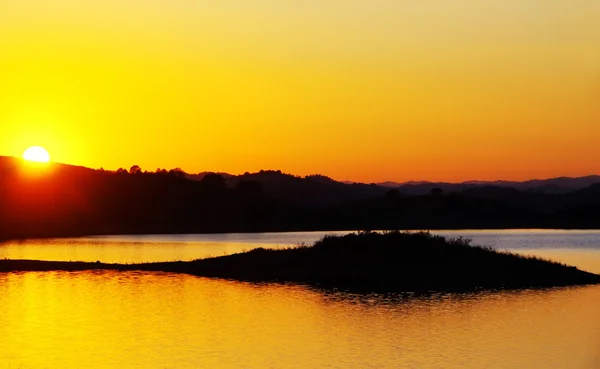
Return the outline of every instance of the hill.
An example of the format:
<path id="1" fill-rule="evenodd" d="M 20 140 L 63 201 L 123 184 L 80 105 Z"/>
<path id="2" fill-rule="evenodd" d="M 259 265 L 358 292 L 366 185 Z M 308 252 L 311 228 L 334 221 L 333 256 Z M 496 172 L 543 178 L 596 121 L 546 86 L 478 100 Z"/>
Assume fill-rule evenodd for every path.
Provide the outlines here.
<path id="1" fill-rule="evenodd" d="M 273 170 L 267 170 L 256 173 L 247 173 L 243 175 L 230 178 L 229 182 L 232 186 L 236 186 L 241 183 L 248 183 L 248 182 L 260 184 L 263 192 L 271 197 L 281 199 L 291 204 L 321 208 L 339 205 L 349 202 L 367 199 L 384 195 L 388 189 L 379 186 L 363 184 L 345 184 L 322 175 L 315 175 L 300 177 Z"/>
<path id="2" fill-rule="evenodd" d="M 136 166 L 114 172 L 60 164 L 31 165 L 17 159 L 0 157 L 0 239 L 87 235 L 94 234 L 245 232 L 318 230 L 499 228 L 600 228 L 600 184 L 565 193 L 547 193 L 539 191 L 528 191 L 498 186 L 478 186 L 450 193 L 440 189 L 421 195 L 412 195 L 376 185 L 345 184 L 320 175 L 308 176 L 303 178 L 275 171 L 265 171 L 226 178 L 219 174 L 207 173 L 199 180 L 190 180 L 187 174 L 179 169 L 147 172 Z"/>
<path id="3" fill-rule="evenodd" d="M 396 188 L 406 195 L 421 195 L 428 194 L 433 188 L 439 188 L 448 193 L 453 193 L 462 192 L 469 189 L 481 187 L 498 187 L 515 189 L 520 191 L 539 192 L 550 194 L 559 194 L 577 191 L 595 184 L 600 183 L 600 176 L 596 175 L 581 177 L 561 177 L 541 180 L 539 179 L 519 182 L 515 181 L 469 181 L 458 183 L 436 182 L 407 182 L 403 183 L 393 182 L 386 182 L 378 183 L 378 185 L 389 188 Z"/>

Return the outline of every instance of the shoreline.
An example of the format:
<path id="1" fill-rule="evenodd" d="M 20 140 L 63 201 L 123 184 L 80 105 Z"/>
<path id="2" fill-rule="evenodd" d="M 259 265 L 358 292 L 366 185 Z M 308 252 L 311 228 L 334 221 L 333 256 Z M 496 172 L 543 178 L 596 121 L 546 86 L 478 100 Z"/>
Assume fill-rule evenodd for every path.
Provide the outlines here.
<path id="1" fill-rule="evenodd" d="M 65 271 L 69 272 L 95 270 L 164 272 L 253 282 L 285 282 L 372 292 L 423 292 L 470 291 L 480 289 L 515 289 L 600 284 L 600 275 L 580 270 L 575 267 L 543 259 L 472 245 L 464 239 L 451 239 L 422 232 L 413 233 L 403 232 L 362 232 L 348 234 L 344 236 L 327 236 L 311 246 L 300 246 L 277 249 L 258 248 L 245 252 L 190 261 L 159 262 L 127 264 L 92 262 L 21 260 L 8 259 L 0 260 L 0 273 L 23 272 Z"/>
<path id="2" fill-rule="evenodd" d="M 11 237 L 4 237 L 0 235 L 0 244 L 8 242 L 19 242 L 31 240 L 65 239 L 76 238 L 113 237 L 144 236 L 164 236 L 175 235 L 179 236 L 192 235 L 214 235 L 237 234 L 266 234 L 289 233 L 306 233 L 329 232 L 361 232 L 365 231 L 352 228 L 345 229 L 343 228 L 327 229 L 311 228 L 309 229 L 277 230 L 252 230 L 214 231 L 167 232 L 126 232 L 66 234 L 35 236 Z M 446 227 L 444 228 L 399 228 L 391 230 L 383 229 L 376 229 L 368 231 L 379 232 L 395 231 L 404 232 L 440 232 L 473 231 L 477 232 L 494 231 L 580 231 L 596 231 L 600 232 L 600 227 L 574 227 L 570 228 L 554 227 L 485 227 L 481 228 L 473 227 L 468 227 L 450 228 Z"/>

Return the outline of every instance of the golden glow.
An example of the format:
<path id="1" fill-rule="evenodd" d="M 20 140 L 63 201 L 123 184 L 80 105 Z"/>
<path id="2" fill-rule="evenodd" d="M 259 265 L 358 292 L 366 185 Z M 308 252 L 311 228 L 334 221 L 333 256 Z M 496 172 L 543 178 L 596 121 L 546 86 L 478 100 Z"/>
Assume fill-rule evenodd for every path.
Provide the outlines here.
<path id="1" fill-rule="evenodd" d="M 432 1 L 376 0 L 285 1 L 257 0 L 250 5 L 246 0 L 194 1 L 90 0 L 83 5 L 77 0 L 4 0 L 0 8 L 0 155 L 19 155 L 22 146 L 34 140 L 52 152 L 54 161 L 110 169 L 136 164 L 147 170 L 178 167 L 191 172 L 210 170 L 237 173 L 270 168 L 301 175 L 318 172 L 337 178 L 361 181 L 412 180 L 528 179 L 533 177 L 574 176 L 600 172 L 598 165 L 600 128 L 600 21 L 600 3 L 596 0 L 563 1 L 480 0 Z"/>
<path id="2" fill-rule="evenodd" d="M 161 367 L 190 368 L 283 367 L 318 368 L 330 366 L 332 362 L 348 367 L 487 368 L 597 368 L 600 286 L 514 292 L 483 292 L 478 294 L 434 295 L 429 298 L 399 298 L 371 295 L 363 296 L 274 284 L 257 285 L 174 274 L 110 272 L 52 273 L 0 273 L 0 305 L 2 309 L 2 323 L 0 327 L 0 368 L 150 368 Z"/>
<path id="3" fill-rule="evenodd" d="M 23 154 L 23 159 L 34 162 L 41 163 L 48 163 L 50 160 L 50 156 L 47 150 L 42 147 L 38 146 L 34 146 L 25 150 Z"/>

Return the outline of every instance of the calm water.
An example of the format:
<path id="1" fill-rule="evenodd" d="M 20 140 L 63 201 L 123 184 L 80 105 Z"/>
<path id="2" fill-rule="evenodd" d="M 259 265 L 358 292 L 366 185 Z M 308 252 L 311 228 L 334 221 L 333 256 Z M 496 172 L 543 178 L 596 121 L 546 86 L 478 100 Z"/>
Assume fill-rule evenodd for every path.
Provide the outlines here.
<path id="1" fill-rule="evenodd" d="M 425 297 L 361 295 L 321 291 L 301 286 L 266 284 L 261 285 L 162 273 L 76 272 L 0 274 L 0 368 L 227 368 L 232 367 L 271 368 L 462 368 L 600 368 L 600 286 L 531 291 L 441 295 Z M 303 242 L 309 243 L 323 235 L 318 233 L 287 234 L 115 237 L 11 243 L 0 246 L 0 257 L 65 260 L 139 261 L 187 259 L 234 252 L 260 245 L 274 247 Z M 600 272 L 600 231 L 461 231 L 448 233 L 473 238 L 476 242 L 526 253 L 549 256 L 564 261 L 578 261 L 578 266 Z"/>
<path id="2" fill-rule="evenodd" d="M 328 234 L 344 234 L 348 232 L 296 232 L 286 233 L 175 235 L 106 236 L 66 239 L 40 240 L 30 240 L 19 242 L 0 243 L 0 258 L 69 261 L 94 261 L 128 263 L 162 261 L 191 260 L 211 256 L 217 256 L 239 252 L 257 247 L 277 248 L 302 243 L 310 244 Z M 551 230 L 517 230 L 479 231 L 463 230 L 461 231 L 439 231 L 433 232 L 453 237 L 464 237 L 472 239 L 474 244 L 487 245 L 500 249 L 506 249 L 520 253 L 537 255 L 565 262 L 593 272 L 600 273 L 600 230 L 579 230 L 573 231 Z"/>

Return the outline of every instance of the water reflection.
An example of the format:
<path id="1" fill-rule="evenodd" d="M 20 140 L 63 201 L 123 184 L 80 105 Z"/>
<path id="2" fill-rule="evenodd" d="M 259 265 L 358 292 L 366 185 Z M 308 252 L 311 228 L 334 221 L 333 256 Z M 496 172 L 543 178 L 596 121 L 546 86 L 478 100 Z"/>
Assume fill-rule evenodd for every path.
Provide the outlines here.
<path id="1" fill-rule="evenodd" d="M 19 242 L 7 242 L 0 245 L 0 258 L 45 260 L 56 261 L 99 261 L 111 263 L 137 263 L 142 262 L 190 260 L 201 258 L 219 256 L 236 253 L 262 246 L 275 248 L 279 245 L 263 244 L 204 242 L 150 242 L 116 240 L 112 241 L 92 238 L 74 238 L 71 239 L 28 240 Z"/>
<path id="2" fill-rule="evenodd" d="M 600 298 L 600 287 L 573 288 L 469 294 L 440 294 L 428 296 L 386 295 L 358 295 L 335 291 L 326 292 L 295 285 L 265 284 L 261 285 L 162 273 L 54 272 L 0 274 L 0 368 L 89 367 L 151 368 L 175 367 L 180 368 L 278 367 L 285 368 L 328 367 L 400 367 L 431 368 L 450 367 L 485 368 L 595 368 L 600 367 L 600 315 L 596 313 Z"/>

